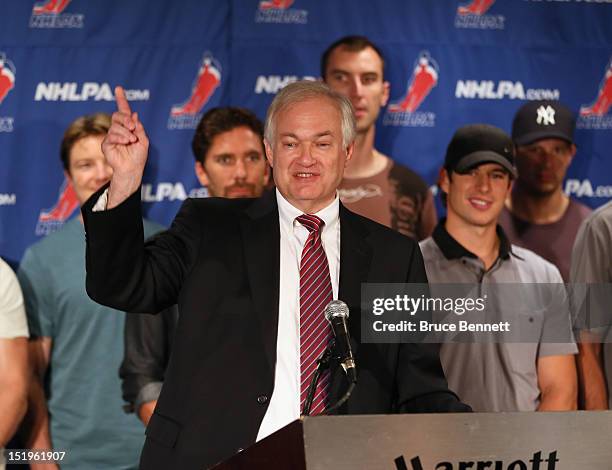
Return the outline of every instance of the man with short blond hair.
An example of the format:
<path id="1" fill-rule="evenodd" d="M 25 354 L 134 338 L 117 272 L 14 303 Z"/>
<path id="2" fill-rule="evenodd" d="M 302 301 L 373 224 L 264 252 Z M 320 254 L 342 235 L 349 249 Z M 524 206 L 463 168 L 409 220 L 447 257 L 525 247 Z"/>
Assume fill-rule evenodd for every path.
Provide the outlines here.
<path id="1" fill-rule="evenodd" d="M 85 234 L 81 218 L 75 217 L 58 230 L 28 248 L 21 262 L 18 274 L 23 291 L 31 337 L 30 344 L 30 357 L 34 370 L 34 379 L 31 384 L 26 444 L 29 448 L 65 450 L 66 457 L 61 463 L 61 469 L 95 468 L 100 469 L 136 468 L 143 438 L 141 425 L 136 418 L 123 412 L 117 371 L 123 356 L 123 337 L 125 313 L 98 305 L 88 298 L 85 289 Z M 113 171 L 101 150 L 101 144 L 111 125 L 111 116 L 98 113 L 76 119 L 66 130 L 60 148 L 60 158 L 66 175 L 81 205 L 111 178 Z M 149 235 L 162 228 L 145 221 L 145 233 Z"/>

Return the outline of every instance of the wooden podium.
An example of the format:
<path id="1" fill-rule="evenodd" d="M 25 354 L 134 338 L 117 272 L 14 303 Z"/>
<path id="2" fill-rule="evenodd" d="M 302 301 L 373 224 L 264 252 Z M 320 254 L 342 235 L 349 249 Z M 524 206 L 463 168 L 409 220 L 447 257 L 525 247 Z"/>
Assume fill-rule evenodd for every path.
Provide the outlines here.
<path id="1" fill-rule="evenodd" d="M 270 469 L 311 470 L 345 469 L 448 470 L 601 470 L 612 469 L 612 412 L 580 412 L 477 413 L 447 414 L 334 416 L 309 417 L 291 423 L 284 428 L 214 467 L 215 470 Z"/>

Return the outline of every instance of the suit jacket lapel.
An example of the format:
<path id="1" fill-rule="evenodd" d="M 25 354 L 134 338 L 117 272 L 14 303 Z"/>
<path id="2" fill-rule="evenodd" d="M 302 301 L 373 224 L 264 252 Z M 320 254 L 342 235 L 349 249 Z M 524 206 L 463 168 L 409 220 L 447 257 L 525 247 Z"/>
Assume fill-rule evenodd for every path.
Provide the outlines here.
<path id="1" fill-rule="evenodd" d="M 273 372 L 276 362 L 276 349 L 278 326 L 278 314 L 280 267 L 280 231 L 277 204 L 274 190 L 270 191 L 254 202 L 246 211 L 246 215 L 241 222 L 241 229 L 248 277 L 256 312 L 260 324 L 262 340 L 270 368 Z"/>
<path id="2" fill-rule="evenodd" d="M 341 203 L 340 208 L 340 225 L 341 240 L 340 251 L 340 271 L 338 299 L 343 301 L 348 305 L 350 312 L 348 326 L 353 345 L 361 340 L 361 283 L 368 281 L 372 253 L 372 249 L 367 239 L 369 234 L 367 227 L 362 223 L 357 216 L 348 210 Z M 336 400 L 344 393 L 347 383 L 344 379 L 344 373 L 335 359 L 331 363 L 331 377 L 330 394 L 332 401 Z"/>

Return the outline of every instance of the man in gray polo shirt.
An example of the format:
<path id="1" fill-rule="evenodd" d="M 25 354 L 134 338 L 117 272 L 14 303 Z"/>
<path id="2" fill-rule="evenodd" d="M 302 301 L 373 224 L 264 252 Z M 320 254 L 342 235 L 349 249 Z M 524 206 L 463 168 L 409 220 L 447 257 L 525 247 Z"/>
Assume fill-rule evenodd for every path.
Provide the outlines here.
<path id="1" fill-rule="evenodd" d="M 516 175 L 512 140 L 501 130 L 489 125 L 470 125 L 459 129 L 452 138 L 447 150 L 444 167 L 440 171 L 439 183 L 447 209 L 447 217 L 439 222 L 432 236 L 420 243 L 429 281 L 432 285 L 436 283 L 470 283 L 479 284 L 518 283 L 562 283 L 561 275 L 556 267 L 531 251 L 511 245 L 497 221 Z M 575 409 L 577 391 L 574 355 L 577 350 L 574 343 L 445 343 L 441 349 L 441 361 L 451 389 L 476 411 L 505 411 L 566 410 Z M 546 316 L 534 313 L 529 329 L 538 328 L 540 333 L 533 336 L 542 337 L 551 326 Z"/>

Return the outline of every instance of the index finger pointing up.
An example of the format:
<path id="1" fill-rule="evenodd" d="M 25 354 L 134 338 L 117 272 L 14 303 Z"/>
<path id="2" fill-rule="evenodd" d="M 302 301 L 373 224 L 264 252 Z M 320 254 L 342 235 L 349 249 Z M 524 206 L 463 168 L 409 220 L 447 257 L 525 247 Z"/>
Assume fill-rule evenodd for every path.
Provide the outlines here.
<path id="1" fill-rule="evenodd" d="M 131 109 L 128 101 L 126 97 L 124 89 L 120 86 L 115 87 L 115 95 L 117 106 L 118 111 L 126 114 L 131 117 Z"/>

